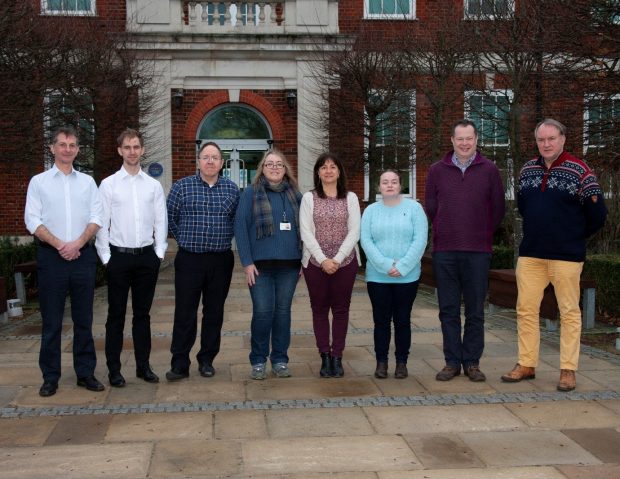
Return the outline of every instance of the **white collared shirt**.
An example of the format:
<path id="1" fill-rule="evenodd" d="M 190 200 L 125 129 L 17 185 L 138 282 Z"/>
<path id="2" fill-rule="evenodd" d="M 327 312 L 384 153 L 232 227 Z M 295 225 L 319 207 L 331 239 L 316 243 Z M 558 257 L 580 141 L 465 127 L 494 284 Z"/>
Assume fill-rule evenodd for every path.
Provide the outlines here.
<path id="1" fill-rule="evenodd" d="M 103 226 L 96 235 L 96 246 L 98 254 L 105 265 L 110 259 L 110 245 L 128 248 L 140 248 L 153 244 L 158 258 L 163 259 L 167 246 L 168 225 L 164 191 L 160 183 L 146 174 L 141 169 L 137 175 L 130 175 L 122 166 L 119 171 L 102 181 L 100 189 L 103 205 Z"/>
<path id="2" fill-rule="evenodd" d="M 92 223 L 102 226 L 102 205 L 98 189 L 93 178 L 73 169 L 67 176 L 54 165 L 51 169 L 36 175 L 31 180 L 28 187 L 24 218 L 27 229 L 33 234 L 39 226 L 43 225 L 55 236 L 63 242 L 74 241 L 82 235 L 88 224 Z"/>

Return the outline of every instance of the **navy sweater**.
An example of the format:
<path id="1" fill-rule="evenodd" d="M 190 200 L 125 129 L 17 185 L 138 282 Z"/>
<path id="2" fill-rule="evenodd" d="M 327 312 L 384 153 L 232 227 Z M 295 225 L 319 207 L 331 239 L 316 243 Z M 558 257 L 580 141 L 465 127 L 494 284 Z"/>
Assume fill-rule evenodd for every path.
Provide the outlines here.
<path id="1" fill-rule="evenodd" d="M 302 256 L 301 248 L 300 235 L 294 216 L 293 206 L 288 201 L 286 193 L 278 193 L 267 189 L 267 195 L 272 209 L 274 232 L 272 236 L 257 239 L 256 225 L 253 213 L 253 201 L 254 191 L 253 186 L 248 186 L 243 193 L 237 209 L 235 220 L 235 238 L 241 262 L 244 267 L 260 260 L 300 260 Z M 291 225 L 291 231 L 279 230 L 283 215 L 283 206 L 286 210 L 286 215 Z M 301 201 L 301 194 L 297 200 Z"/>
<path id="2" fill-rule="evenodd" d="M 604 224 L 607 212 L 600 187 L 595 176 L 586 163 L 564 151 L 547 170 L 542 156 L 527 162 L 522 169 L 519 180 L 518 207 L 523 219 L 523 238 L 519 251 L 520 256 L 579 262 L 585 261 L 585 240 L 601 228 Z"/>

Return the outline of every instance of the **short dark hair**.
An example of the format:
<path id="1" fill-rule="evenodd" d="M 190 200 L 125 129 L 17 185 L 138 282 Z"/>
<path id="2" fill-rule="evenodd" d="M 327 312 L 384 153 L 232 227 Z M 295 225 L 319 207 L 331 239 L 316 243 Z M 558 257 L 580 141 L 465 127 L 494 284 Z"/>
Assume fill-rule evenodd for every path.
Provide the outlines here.
<path id="1" fill-rule="evenodd" d="M 76 129 L 70 125 L 66 125 L 57 128 L 52 132 L 50 144 L 52 145 L 55 144 L 58 140 L 59 135 L 62 134 L 66 136 L 74 136 L 77 141 L 78 146 L 79 144 L 79 136 Z"/>
<path id="2" fill-rule="evenodd" d="M 221 157 L 222 155 L 222 151 L 218 144 L 212 141 L 209 141 L 202 144 L 197 154 L 199 156 L 200 154 L 206 147 L 211 146 L 215 147 L 218 151 Z"/>
<path id="3" fill-rule="evenodd" d="M 138 138 L 141 147 L 144 146 L 142 134 L 138 131 L 134 129 L 130 128 L 126 128 L 117 138 L 117 146 L 120 148 L 125 140 L 126 139 Z"/>
<path id="4" fill-rule="evenodd" d="M 470 126 L 473 127 L 475 136 L 478 136 L 478 130 L 474 122 L 468 119 L 461 119 L 453 123 L 451 136 L 453 137 L 455 136 L 455 132 L 457 127 L 466 127 Z"/>
<path id="5" fill-rule="evenodd" d="M 319 197 L 324 198 L 326 197 L 319 175 L 320 168 L 329 160 L 333 162 L 336 166 L 338 168 L 339 174 L 337 181 L 337 198 L 346 198 L 347 194 L 347 183 L 345 170 L 339 158 L 334 153 L 326 152 L 319 156 L 315 163 L 313 171 L 314 187 Z"/>
<path id="6" fill-rule="evenodd" d="M 536 125 L 534 133 L 536 137 L 538 131 L 540 127 L 544 125 L 551 126 L 555 127 L 559 132 L 562 136 L 566 136 L 567 130 L 566 126 L 560 122 L 554 119 L 550 118 L 546 118 L 540 122 Z"/>

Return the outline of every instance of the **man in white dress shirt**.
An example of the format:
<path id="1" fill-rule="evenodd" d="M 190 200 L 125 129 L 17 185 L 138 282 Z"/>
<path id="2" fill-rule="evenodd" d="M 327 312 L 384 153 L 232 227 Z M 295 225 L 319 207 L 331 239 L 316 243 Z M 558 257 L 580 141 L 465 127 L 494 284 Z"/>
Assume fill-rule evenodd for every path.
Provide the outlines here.
<path id="1" fill-rule="evenodd" d="M 61 373 L 61 336 L 66 297 L 68 292 L 71 299 L 71 314 L 74 327 L 73 350 L 73 360 L 78 386 L 94 391 L 101 391 L 105 388 L 95 377 L 96 355 L 92 333 L 93 307 L 96 267 L 96 253 L 90 241 L 102 224 L 102 207 L 99 193 L 93 178 L 73 169 L 73 163 L 79 151 L 77 131 L 71 127 L 62 127 L 53 133 L 50 149 L 54 157 L 54 167 L 33 177 L 29 183 L 25 212 L 26 227 L 38 240 L 37 259 L 40 307 L 42 318 L 42 333 L 39 362 L 44 381 L 38 393 L 44 397 L 56 394 Z"/>
<path id="2" fill-rule="evenodd" d="M 123 387 L 126 383 L 121 371 L 121 354 L 123 343 L 125 318 L 129 291 L 131 288 L 133 313 L 132 328 L 137 377 L 149 383 L 156 383 L 160 380 L 152 370 L 149 362 L 151 346 L 150 312 L 161 262 L 167 248 L 167 217 L 164 192 L 160 183 L 141 170 L 140 162 L 145 150 L 142 135 L 136 130 L 126 128 L 117 139 L 117 151 L 124 161 L 119 171 L 102 181 L 100 188 L 103 205 L 103 226 L 97 234 L 96 246 L 100 259 L 106 267 L 108 286 L 108 314 L 106 324 L 105 349 L 110 386 Z"/>

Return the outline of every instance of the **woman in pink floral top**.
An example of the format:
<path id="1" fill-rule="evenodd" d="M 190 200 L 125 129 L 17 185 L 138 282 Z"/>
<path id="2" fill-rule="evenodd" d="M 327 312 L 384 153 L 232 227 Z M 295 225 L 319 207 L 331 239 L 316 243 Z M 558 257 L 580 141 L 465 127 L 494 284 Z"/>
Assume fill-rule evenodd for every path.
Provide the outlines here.
<path id="1" fill-rule="evenodd" d="M 323 153 L 317 160 L 314 166 L 314 190 L 304 194 L 300 208 L 300 229 L 303 246 L 302 266 L 310 297 L 316 341 L 322 360 L 320 377 L 342 377 L 344 373 L 342 362 L 342 358 L 348 326 L 350 302 L 353 286 L 360 261 L 359 251 L 357 245 L 360 233 L 360 211 L 358 199 L 354 192 L 347 191 L 345 174 L 342 164 L 336 156 L 330 153 Z M 330 308 L 332 313 L 331 336 L 331 344 L 329 314 Z"/>

